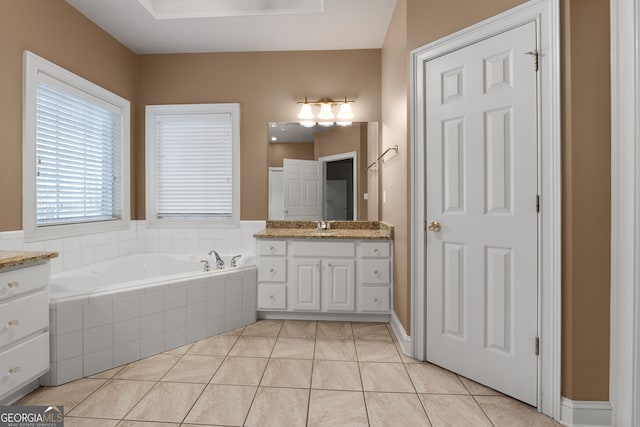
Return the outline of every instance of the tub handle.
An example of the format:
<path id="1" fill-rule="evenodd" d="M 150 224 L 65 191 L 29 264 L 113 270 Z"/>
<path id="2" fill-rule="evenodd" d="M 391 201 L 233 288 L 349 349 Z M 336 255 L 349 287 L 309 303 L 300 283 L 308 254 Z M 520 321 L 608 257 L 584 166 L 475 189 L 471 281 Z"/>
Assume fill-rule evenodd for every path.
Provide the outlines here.
<path id="1" fill-rule="evenodd" d="M 17 281 L 11 281 L 7 283 L 8 288 L 15 288 L 19 287 L 19 282 Z"/>
<path id="2" fill-rule="evenodd" d="M 8 327 L 15 327 L 19 326 L 19 320 L 15 319 L 11 320 L 9 320 L 7 324 Z"/>
<path id="3" fill-rule="evenodd" d="M 8 373 L 10 375 L 12 375 L 20 373 L 21 369 L 21 367 L 20 366 L 17 366 L 9 368 Z"/>
<path id="4" fill-rule="evenodd" d="M 210 264 L 208 260 L 200 260 L 200 264 L 201 263 L 203 264 L 203 268 L 205 272 L 209 272 L 210 270 Z"/>

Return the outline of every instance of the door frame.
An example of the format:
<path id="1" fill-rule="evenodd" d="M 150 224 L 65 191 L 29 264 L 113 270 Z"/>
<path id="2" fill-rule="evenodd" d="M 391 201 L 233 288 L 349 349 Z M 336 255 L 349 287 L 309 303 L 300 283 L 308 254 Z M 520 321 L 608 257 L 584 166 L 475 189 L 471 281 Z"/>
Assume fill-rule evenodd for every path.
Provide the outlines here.
<path id="1" fill-rule="evenodd" d="M 411 88 L 411 155 L 412 161 L 411 224 L 411 287 L 412 313 L 411 332 L 414 357 L 424 361 L 426 354 L 426 303 L 425 280 L 426 242 L 424 229 L 425 219 L 425 145 L 421 142 L 425 140 L 424 63 L 428 61 L 529 22 L 535 22 L 540 53 L 540 71 L 538 75 L 538 92 L 539 136 L 538 140 L 539 162 L 538 186 L 541 199 L 538 236 L 539 265 L 538 292 L 538 330 L 541 343 L 538 361 L 538 410 L 560 420 L 561 394 L 561 161 L 560 58 L 559 0 L 532 0 L 500 14 L 412 51 L 410 56 Z"/>
<path id="2" fill-rule="evenodd" d="M 611 205 L 611 334 L 610 357 L 610 399 L 613 410 L 612 425 L 638 425 L 640 421 L 640 348 L 640 244 L 638 240 L 640 225 L 640 198 L 638 194 L 640 187 L 640 129 L 638 117 L 640 110 L 640 52 L 637 46 L 640 35 L 640 8 L 635 0 L 611 0 L 611 132 Z"/>
<path id="3" fill-rule="evenodd" d="M 353 151 L 351 152 L 347 152 L 326 156 L 320 157 L 317 159 L 323 163 L 323 216 L 326 215 L 325 209 L 325 200 L 324 196 L 325 192 L 326 174 L 326 163 L 336 161 L 349 159 L 353 159 L 353 166 L 352 170 L 353 176 L 353 218 L 348 220 L 358 220 L 358 172 L 357 151 Z"/>

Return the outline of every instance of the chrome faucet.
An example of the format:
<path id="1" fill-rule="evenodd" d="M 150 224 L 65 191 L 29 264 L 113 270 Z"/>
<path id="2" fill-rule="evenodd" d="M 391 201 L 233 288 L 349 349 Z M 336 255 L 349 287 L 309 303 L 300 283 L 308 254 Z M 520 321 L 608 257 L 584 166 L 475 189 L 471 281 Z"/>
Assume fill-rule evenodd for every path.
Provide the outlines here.
<path id="1" fill-rule="evenodd" d="M 237 267 L 237 262 L 239 258 L 241 258 L 242 255 L 236 255 L 231 259 L 231 263 L 230 266 L 233 267 Z"/>
<path id="2" fill-rule="evenodd" d="M 211 250 L 209 253 L 209 255 L 215 255 L 216 261 L 216 267 L 219 271 L 220 270 L 224 268 L 224 262 L 217 252 L 215 250 Z"/>
<path id="3" fill-rule="evenodd" d="M 208 260 L 202 260 L 199 262 L 203 264 L 203 271 L 205 272 L 209 272 L 211 267 L 210 268 L 210 264 Z"/>
<path id="4" fill-rule="evenodd" d="M 321 220 L 323 221 L 316 221 L 316 229 L 319 230 L 330 230 L 330 223 L 327 221 Z"/>

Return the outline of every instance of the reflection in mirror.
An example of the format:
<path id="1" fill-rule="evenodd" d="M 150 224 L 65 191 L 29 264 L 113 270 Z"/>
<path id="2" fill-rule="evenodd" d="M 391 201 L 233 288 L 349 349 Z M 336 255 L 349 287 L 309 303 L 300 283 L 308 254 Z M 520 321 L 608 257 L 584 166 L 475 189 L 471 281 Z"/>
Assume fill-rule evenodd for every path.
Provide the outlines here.
<path id="1" fill-rule="evenodd" d="M 378 155 L 378 122 L 354 123 L 350 126 L 314 127 L 304 127 L 297 123 L 270 122 L 269 127 L 269 219 L 302 220 L 378 220 L 379 204 L 378 190 L 379 186 L 379 174 L 375 160 Z"/>

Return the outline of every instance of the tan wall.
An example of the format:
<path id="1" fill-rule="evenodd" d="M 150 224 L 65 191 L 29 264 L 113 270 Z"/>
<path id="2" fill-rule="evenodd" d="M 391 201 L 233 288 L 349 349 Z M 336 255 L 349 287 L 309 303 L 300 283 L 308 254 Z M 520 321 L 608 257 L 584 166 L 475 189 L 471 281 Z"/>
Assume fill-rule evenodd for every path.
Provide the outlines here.
<path id="1" fill-rule="evenodd" d="M 381 220 L 394 225 L 394 310 L 406 331 L 410 334 L 411 318 L 411 299 L 409 266 L 410 250 L 409 228 L 410 218 L 409 173 L 410 161 L 408 137 L 408 98 L 409 76 L 407 44 L 407 0 L 398 0 L 390 24 L 382 49 L 382 121 L 380 154 L 388 148 L 397 144 L 399 148 L 397 155 L 387 156 L 385 162 L 379 164 L 379 173 L 381 177 L 381 190 L 386 193 L 386 202 L 381 204 Z"/>
<path id="2" fill-rule="evenodd" d="M 564 0 L 562 4 L 562 57 L 563 161 L 563 262 L 562 299 L 563 320 L 562 395 L 574 400 L 608 401 L 609 397 L 610 283 L 610 187 L 611 183 L 610 156 L 610 117 L 609 2 L 598 0 Z"/>
<path id="3" fill-rule="evenodd" d="M 0 231 L 22 230 L 22 88 L 23 50 L 29 50 L 38 55 L 133 102 L 135 101 L 136 85 L 136 56 L 130 51 L 62 0 L 1 0 L 0 5 L 0 93 L 0 127 L 2 134 L 0 141 Z"/>
<path id="4" fill-rule="evenodd" d="M 299 110 L 297 102 L 307 96 L 311 99 L 326 97 L 340 98 L 346 96 L 357 101 L 353 106 L 356 121 L 380 121 L 380 49 L 366 50 L 333 51 L 225 53 L 158 55 L 143 55 L 139 57 L 139 98 L 136 124 L 136 159 L 137 219 L 144 219 L 145 207 L 144 130 L 144 106 L 150 104 L 227 102 L 239 102 L 241 110 L 241 219 L 246 220 L 262 220 L 268 217 L 268 121 L 295 121 Z"/>
<path id="5" fill-rule="evenodd" d="M 563 256 L 562 305 L 563 315 L 562 368 L 562 395 L 575 400 L 608 400 L 609 335 L 610 177 L 609 12 L 609 3 L 601 0 L 562 0 L 561 23 L 562 48 L 563 204 Z M 445 2 L 433 0 L 399 0 L 382 51 L 382 148 L 399 143 L 401 166 L 393 169 L 390 164 L 382 167 L 383 189 L 387 190 L 387 204 L 383 206 L 383 219 L 396 226 L 395 295 L 394 308 L 406 330 L 410 331 L 408 264 L 397 257 L 408 244 L 406 239 L 409 187 L 405 170 L 409 168 L 406 124 L 397 110 L 408 100 L 407 68 L 409 51 L 519 4 L 523 0 L 461 0 Z M 400 52 L 405 37 L 405 52 Z M 395 202 L 390 204 L 390 194 Z"/>
<path id="6" fill-rule="evenodd" d="M 359 220 L 366 220 L 368 216 L 367 209 L 367 203 L 362 196 L 367 190 L 367 182 L 366 165 L 363 165 L 367 157 L 367 123 L 362 123 L 347 127 L 337 127 L 324 131 L 315 133 L 314 139 L 315 159 L 319 159 L 320 157 L 356 151 L 357 155 L 358 166 L 358 180 L 357 184 L 358 202 L 358 209 L 357 211 Z"/>
<path id="7" fill-rule="evenodd" d="M 315 160 L 314 149 L 314 143 L 269 143 L 268 150 L 268 167 L 283 167 L 283 159 L 288 158 L 288 159 L 311 160 Z"/>

